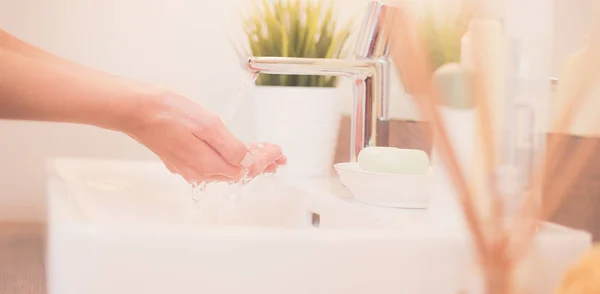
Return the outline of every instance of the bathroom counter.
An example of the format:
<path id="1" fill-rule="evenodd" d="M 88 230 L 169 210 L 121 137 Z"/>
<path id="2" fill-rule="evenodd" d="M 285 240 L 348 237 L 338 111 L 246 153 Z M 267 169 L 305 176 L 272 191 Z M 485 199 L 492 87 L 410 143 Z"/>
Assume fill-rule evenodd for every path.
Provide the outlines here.
<path id="1" fill-rule="evenodd" d="M 0 223 L 0 293 L 29 294 L 46 294 L 45 260 L 45 224 Z M 309 180 L 310 184 L 302 185 L 305 189 L 320 189 L 329 187 L 343 192 L 343 186 L 335 178 L 331 179 L 323 179 Z"/>
<path id="2" fill-rule="evenodd" d="M 357 207 L 362 211 L 373 217 L 383 219 L 387 222 L 393 224 L 397 227 L 402 227 L 406 229 L 412 230 L 421 225 L 426 226 L 428 221 L 427 210 L 423 209 L 407 209 L 384 207 L 361 203 L 353 198 L 350 192 L 341 182 L 338 176 L 332 176 L 327 178 L 299 179 L 290 180 L 290 181 L 282 180 L 285 182 L 312 195 L 320 195 L 317 197 L 329 197 L 338 199 L 350 206 Z"/>
<path id="3" fill-rule="evenodd" d="M 0 293 L 31 294 L 46 294 L 45 260 L 45 224 L 20 224 L 0 223 Z M 335 175 L 329 178 L 300 180 L 296 179 L 289 182 L 298 188 L 316 195 L 321 195 L 325 197 L 336 197 L 352 206 L 356 202 Z M 406 224 L 412 226 L 426 218 L 426 210 L 404 210 L 376 207 L 368 205 L 361 205 L 363 209 L 384 218 L 391 219 L 397 224 Z"/>
<path id="4" fill-rule="evenodd" d="M 44 254 L 45 240 L 44 225 L 40 224 L 24 224 L 0 223 L 0 293 L 29 294 L 46 294 L 46 288 L 45 265 Z"/>
<path id="5" fill-rule="evenodd" d="M 45 260 L 45 224 L 0 223 L 0 293 L 29 294 L 46 294 Z M 295 186 L 314 192 L 328 190 L 342 198 L 348 201 L 353 201 L 339 181 L 336 177 L 326 179 L 313 179 L 301 181 L 296 181 Z"/>

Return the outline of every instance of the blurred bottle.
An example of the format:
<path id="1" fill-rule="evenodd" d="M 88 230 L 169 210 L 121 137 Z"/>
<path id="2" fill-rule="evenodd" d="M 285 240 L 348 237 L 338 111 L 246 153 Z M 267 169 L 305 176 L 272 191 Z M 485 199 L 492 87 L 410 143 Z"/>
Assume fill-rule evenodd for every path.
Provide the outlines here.
<path id="1" fill-rule="evenodd" d="M 504 141 L 502 163 L 507 166 L 513 166 L 520 172 L 516 172 L 522 180 L 524 185 L 528 186 L 531 182 L 531 175 L 542 160 L 541 155 L 546 146 L 546 133 L 549 127 L 551 88 L 549 80 L 552 68 L 552 54 L 554 23 L 554 15 L 553 2 L 545 0 L 506 0 L 505 31 L 508 42 L 506 91 L 505 124 L 506 129 Z"/>

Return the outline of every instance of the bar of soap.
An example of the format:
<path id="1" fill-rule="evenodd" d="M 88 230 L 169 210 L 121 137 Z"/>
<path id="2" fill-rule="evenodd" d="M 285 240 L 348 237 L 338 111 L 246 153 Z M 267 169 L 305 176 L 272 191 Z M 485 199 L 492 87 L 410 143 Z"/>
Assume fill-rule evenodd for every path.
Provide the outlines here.
<path id="1" fill-rule="evenodd" d="M 428 154 L 421 150 L 411 149 L 403 149 L 392 147 L 367 147 L 362 149 L 358 156 L 358 164 L 361 170 L 369 172 L 418 175 L 425 174 L 429 171 L 430 164 Z"/>

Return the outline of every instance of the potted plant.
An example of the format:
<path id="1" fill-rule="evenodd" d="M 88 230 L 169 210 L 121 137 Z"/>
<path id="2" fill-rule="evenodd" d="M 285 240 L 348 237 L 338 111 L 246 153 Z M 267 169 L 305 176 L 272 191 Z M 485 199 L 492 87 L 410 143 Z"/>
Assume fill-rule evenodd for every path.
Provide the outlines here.
<path id="1" fill-rule="evenodd" d="M 436 1 L 432 2 L 424 1 L 420 3 L 415 7 L 416 21 L 416 31 L 422 42 L 423 47 L 426 52 L 432 73 L 445 64 L 453 63 L 457 63 L 461 61 L 461 46 L 462 39 L 468 28 L 469 23 L 473 16 L 473 12 L 467 2 L 460 0 L 448 0 L 448 2 L 442 2 Z M 405 96 L 410 98 L 413 95 L 412 90 L 405 87 L 405 81 L 400 74 L 400 80 L 402 84 Z M 428 117 L 421 117 L 421 119 L 427 121 Z M 455 10 L 458 6 L 459 10 Z"/>
<path id="2" fill-rule="evenodd" d="M 425 5 L 422 13 L 419 18 L 418 26 L 419 34 L 422 37 L 431 62 L 431 68 L 434 72 L 438 68 L 446 64 L 456 62 L 460 62 L 461 56 L 461 41 L 468 28 L 469 22 L 472 17 L 472 12 L 466 4 L 462 3 L 460 11 L 453 11 L 448 6 L 441 4 L 436 4 L 443 6 L 437 7 L 429 5 Z"/>
<path id="3" fill-rule="evenodd" d="M 281 172 L 296 176 L 322 176 L 330 173 L 336 146 L 340 115 L 338 110 L 339 94 L 336 77 L 291 75 L 258 75 L 253 97 L 256 140 L 279 144 L 288 158 L 288 165 Z M 351 25 L 339 25 L 334 16 L 334 4 L 327 4 L 317 0 L 263 0 L 253 6 L 251 11 L 243 16 L 245 37 L 247 52 L 237 52 L 244 58 L 251 56 L 295 57 L 308 58 L 345 58 L 347 50 L 346 44 L 351 32 Z"/>

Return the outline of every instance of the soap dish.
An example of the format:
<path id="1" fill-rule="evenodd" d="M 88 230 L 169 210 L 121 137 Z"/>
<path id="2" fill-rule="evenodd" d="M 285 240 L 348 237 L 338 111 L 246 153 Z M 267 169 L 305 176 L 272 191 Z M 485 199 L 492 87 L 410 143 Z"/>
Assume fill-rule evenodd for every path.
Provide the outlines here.
<path id="1" fill-rule="evenodd" d="M 348 188 L 356 200 L 363 203 L 368 204 L 387 207 L 417 209 L 423 209 L 427 208 L 429 200 L 429 184 L 430 172 L 423 175 L 393 174 L 384 173 L 368 172 L 361 170 L 357 162 L 336 163 L 334 166 L 341 180 L 342 184 Z"/>

